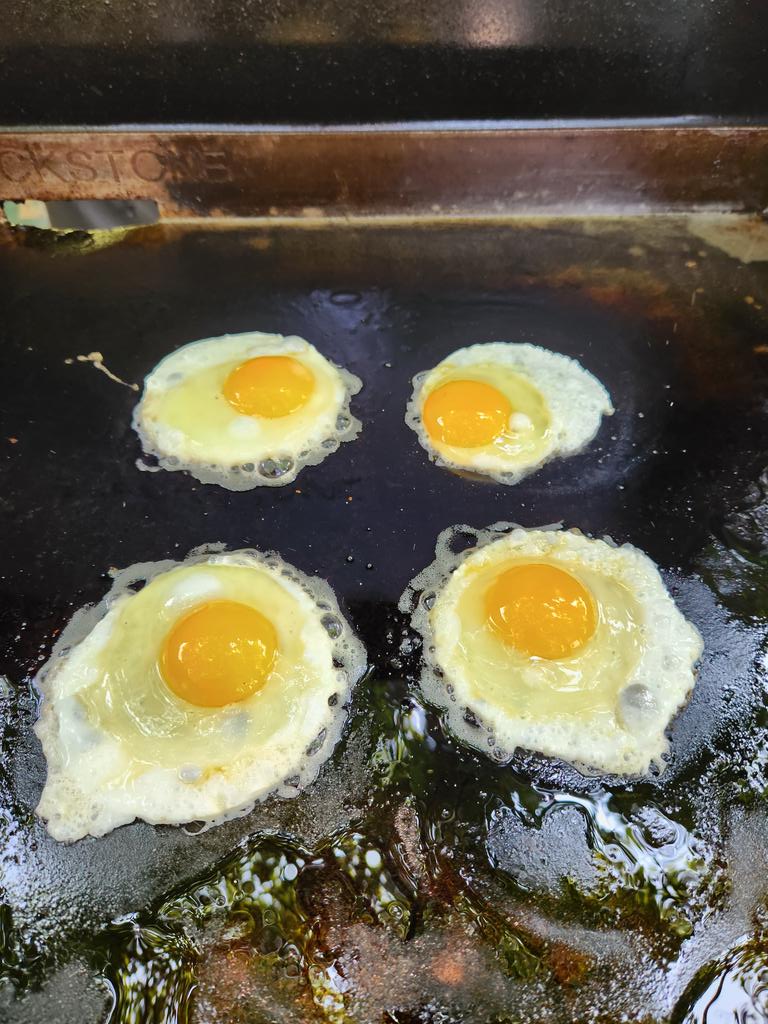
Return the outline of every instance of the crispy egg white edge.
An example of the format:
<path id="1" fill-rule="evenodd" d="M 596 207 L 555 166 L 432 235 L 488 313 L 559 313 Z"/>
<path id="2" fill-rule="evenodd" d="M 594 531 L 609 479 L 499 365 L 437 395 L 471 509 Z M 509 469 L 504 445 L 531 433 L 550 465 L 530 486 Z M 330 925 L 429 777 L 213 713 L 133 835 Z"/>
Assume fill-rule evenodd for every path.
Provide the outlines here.
<path id="1" fill-rule="evenodd" d="M 256 804 L 272 795 L 291 799 L 313 782 L 340 739 L 352 690 L 367 669 L 367 653 L 342 614 L 329 583 L 316 577 L 309 577 L 274 554 L 245 549 L 228 552 L 221 543 L 197 547 L 181 562 L 169 560 L 136 564 L 115 572 L 113 585 L 100 603 L 78 610 L 61 633 L 48 660 L 34 680 L 41 699 L 40 713 L 34 728 L 43 748 L 49 773 L 36 812 L 45 820 L 49 833 L 58 841 L 71 842 L 89 835 L 99 837 L 124 824 L 143 817 L 151 805 L 153 792 L 160 781 L 172 810 L 154 808 L 151 824 L 181 824 L 192 821 L 206 822 L 200 831 L 250 812 Z M 50 695 L 58 673 L 66 668 L 68 654 L 95 634 L 134 592 L 134 587 L 174 568 L 208 564 L 255 565 L 299 589 L 315 603 L 319 615 L 332 614 L 342 626 L 339 638 L 328 638 L 330 654 L 342 664 L 333 670 L 337 697 L 331 707 L 324 692 L 323 722 L 307 745 L 303 741 L 298 758 L 287 764 L 279 777 L 259 776 L 259 762 L 243 787 L 218 778 L 194 788 L 179 778 L 179 768 L 152 768 L 122 803 L 95 799 L 78 787 L 76 774 L 68 770 L 59 740 L 60 712 Z M 87 822 L 76 823 L 68 819 L 50 820 L 63 799 L 68 804 L 73 790 L 92 811 Z"/>
<path id="2" fill-rule="evenodd" d="M 614 410 L 609 393 L 601 382 L 572 357 L 527 343 L 492 342 L 475 344 L 452 352 L 430 370 L 416 375 L 413 379 L 413 393 L 406 407 L 405 422 L 416 433 L 421 445 L 437 465 L 455 470 L 471 471 L 489 476 L 500 484 L 514 485 L 554 458 L 578 454 L 595 438 L 604 415 L 613 415 Z M 491 363 L 497 358 L 506 367 L 527 377 L 543 396 L 551 416 L 552 445 L 539 459 L 528 465 L 505 470 L 504 457 L 491 452 L 483 452 L 471 463 L 463 464 L 447 459 L 434 448 L 421 422 L 421 395 L 432 373 L 447 364 L 458 367 L 470 367 L 479 363 Z M 578 381 L 580 395 L 584 400 L 578 422 L 569 414 L 573 381 Z"/>
<path id="3" fill-rule="evenodd" d="M 132 414 L 132 427 L 139 437 L 145 455 L 157 459 L 157 466 L 148 466 L 138 459 L 136 467 L 143 471 L 165 470 L 187 472 L 201 483 L 216 484 L 233 491 L 245 491 L 260 486 L 280 487 L 292 483 L 305 466 L 318 465 L 337 450 L 343 442 L 355 440 L 362 428 L 362 423 L 350 411 L 351 398 L 361 390 L 363 381 L 348 370 L 333 363 L 302 337 L 257 332 L 245 332 L 190 342 L 164 357 L 145 378 L 143 393 Z M 295 458 L 291 469 L 276 477 L 265 476 L 255 469 L 247 472 L 237 465 L 223 467 L 202 461 L 182 459 L 177 451 L 168 451 L 163 441 L 142 416 L 144 400 L 150 392 L 174 384 L 169 378 L 174 374 L 199 367 L 190 350 L 198 353 L 209 348 L 218 355 L 216 363 L 229 361 L 240 356 L 243 343 L 263 348 L 265 355 L 297 354 L 310 349 L 339 376 L 345 396 L 336 409 L 336 417 L 345 417 L 349 425 L 314 444 L 303 458 Z M 271 458 L 279 458 L 277 451 Z"/>
<path id="4" fill-rule="evenodd" d="M 636 734 L 616 722 L 617 729 L 604 731 L 598 739 L 612 749 L 610 755 L 597 764 L 594 754 L 595 733 L 581 719 L 568 724 L 555 748 L 548 741 L 547 728 L 506 715 L 505 727 L 487 725 L 491 708 L 482 701 L 466 699 L 466 681 L 446 674 L 436 630 L 432 623 L 433 612 L 441 616 L 439 604 L 456 573 L 470 560 L 496 545 L 511 552 L 521 548 L 510 546 L 531 536 L 561 533 L 560 525 L 530 530 L 512 523 L 499 523 L 481 531 L 462 524 L 444 530 L 438 538 L 435 561 L 415 577 L 399 600 L 400 611 L 411 614 L 412 626 L 423 638 L 421 688 L 427 701 L 445 712 L 449 730 L 466 744 L 501 762 L 509 760 L 517 747 L 572 763 L 585 774 L 642 775 L 653 765 L 663 771 L 663 756 L 668 750 L 666 732 L 672 720 L 689 698 L 696 680 L 696 665 L 703 651 L 703 640 L 697 628 L 686 620 L 667 591 L 656 564 L 640 550 L 628 544 L 617 546 L 609 538 L 593 540 L 576 531 L 567 531 L 580 550 L 588 551 L 598 545 L 607 562 L 629 569 L 620 576 L 628 585 L 639 584 L 641 608 L 645 611 L 644 593 L 657 603 L 654 619 L 644 622 L 646 641 L 632 677 L 624 688 L 636 683 L 648 688 L 656 703 L 655 709 L 639 712 Z M 668 656 L 679 662 L 680 678 L 685 674 L 685 686 L 670 692 L 658 670 L 663 658 Z M 456 537 L 474 536 L 476 545 L 456 555 L 451 545 Z M 448 630 L 449 642 L 458 641 L 454 621 Z M 434 593 L 434 603 L 427 607 L 423 597 Z"/>

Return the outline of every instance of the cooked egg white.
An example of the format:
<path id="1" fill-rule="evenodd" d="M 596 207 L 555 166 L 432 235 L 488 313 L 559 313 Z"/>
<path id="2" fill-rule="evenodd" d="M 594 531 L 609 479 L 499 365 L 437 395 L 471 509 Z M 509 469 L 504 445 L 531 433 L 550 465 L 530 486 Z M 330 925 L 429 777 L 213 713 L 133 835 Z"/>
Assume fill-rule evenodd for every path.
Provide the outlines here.
<path id="1" fill-rule="evenodd" d="M 501 524 L 484 532 L 456 526 L 440 535 L 436 561 L 412 582 L 400 605 L 413 611 L 413 625 L 425 638 L 422 686 L 429 701 L 446 710 L 449 728 L 465 742 L 503 760 L 519 747 L 608 773 L 633 774 L 646 772 L 652 763 L 660 767 L 668 747 L 665 730 L 692 690 L 703 645 L 698 630 L 683 617 L 666 590 L 656 566 L 645 554 L 628 544 L 619 547 L 572 532 L 555 529 L 531 530 Z M 451 553 L 455 538 L 467 534 L 476 536 L 476 546 L 458 555 Z"/>
<path id="2" fill-rule="evenodd" d="M 275 556 L 252 551 L 214 552 L 207 550 L 179 563 L 167 562 L 135 566 L 118 573 L 111 591 L 101 603 L 74 616 L 36 682 L 43 699 L 37 727 L 49 770 L 38 809 L 54 839 L 72 841 L 88 834 L 99 836 L 137 817 L 151 823 L 216 822 L 242 812 L 272 791 L 290 797 L 313 780 L 339 737 L 351 688 L 364 670 L 365 654 L 340 612 L 332 591 L 324 581 L 307 577 Z"/>
<path id="3" fill-rule="evenodd" d="M 555 457 L 570 456 L 582 450 L 596 435 L 603 416 L 614 412 L 608 392 L 593 375 L 571 358 L 530 344 L 489 343 L 473 345 L 453 352 L 431 370 L 414 377 L 414 391 L 406 411 L 406 423 L 417 433 L 420 443 L 438 465 L 489 476 L 502 484 L 514 484 Z"/>
<path id="4" fill-rule="evenodd" d="M 292 482 L 304 466 L 318 464 L 345 442 L 358 435 L 361 423 L 350 414 L 350 398 L 362 388 L 360 379 L 330 362 L 308 342 L 300 338 L 251 332 L 193 342 L 166 356 L 146 378 L 142 397 L 134 412 L 133 423 L 146 453 L 157 458 L 159 467 L 170 470 L 185 470 L 203 483 L 215 483 L 232 490 L 246 490 L 260 485 L 279 486 Z"/>

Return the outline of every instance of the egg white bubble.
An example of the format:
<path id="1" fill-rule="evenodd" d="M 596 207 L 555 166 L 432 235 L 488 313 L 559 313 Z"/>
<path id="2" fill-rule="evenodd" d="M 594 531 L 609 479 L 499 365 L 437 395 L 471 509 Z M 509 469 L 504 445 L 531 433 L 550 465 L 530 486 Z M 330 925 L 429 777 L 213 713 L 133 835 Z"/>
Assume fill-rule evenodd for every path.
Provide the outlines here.
<path id="1" fill-rule="evenodd" d="M 456 350 L 430 370 L 417 373 L 413 379 L 413 393 L 406 407 L 405 422 L 417 435 L 421 445 L 438 466 L 488 476 L 502 484 L 515 484 L 554 458 L 572 456 L 582 451 L 597 435 L 603 416 L 611 416 L 614 411 L 608 391 L 597 378 L 573 358 L 528 343 L 495 342 L 476 344 Z M 471 380 L 489 384 L 506 396 L 512 406 L 508 433 L 483 446 L 465 448 L 444 444 L 429 436 L 422 419 L 423 406 L 428 395 L 437 388 L 456 380 Z"/>
<path id="2" fill-rule="evenodd" d="M 503 763 L 520 748 L 573 763 L 584 774 L 642 775 L 652 768 L 663 771 L 669 723 L 690 698 L 703 645 L 699 632 L 675 606 L 652 559 L 631 545 L 593 539 L 558 526 L 529 530 L 511 523 L 499 523 L 481 531 L 465 525 L 447 528 L 438 539 L 435 560 L 412 581 L 398 604 L 422 638 L 423 659 L 420 682 L 426 701 L 443 710 L 447 727 L 461 741 Z M 479 597 L 495 574 L 513 564 L 549 563 L 576 577 L 591 593 L 599 611 L 595 632 L 573 656 L 551 660 L 528 656 L 509 647 L 488 627 Z"/>
<path id="3" fill-rule="evenodd" d="M 289 799 L 313 782 L 340 737 L 352 688 L 366 670 L 366 652 L 343 616 L 328 583 L 305 575 L 274 554 L 247 550 L 227 552 L 218 544 L 193 550 L 183 562 L 141 563 L 114 573 L 114 585 L 98 605 L 78 611 L 67 625 L 35 682 L 43 700 L 35 731 L 43 746 L 49 772 L 37 810 L 54 839 L 65 841 L 101 835 L 137 818 L 157 825 L 205 821 L 207 827 L 243 814 L 272 793 Z M 164 685 L 157 669 L 158 652 L 170 627 L 191 610 L 210 599 L 229 599 L 249 603 L 271 619 L 278 636 L 278 657 L 263 687 L 243 701 L 217 708 L 198 707 L 181 700 Z M 333 630 L 325 624 L 331 615 Z"/>
<path id="4" fill-rule="evenodd" d="M 170 609 L 180 602 L 188 604 L 195 601 L 211 600 L 221 596 L 224 588 L 220 580 L 215 575 L 202 572 L 187 580 L 180 580 L 178 584 L 172 588 L 163 606 Z"/>
<path id="5" fill-rule="evenodd" d="M 344 442 L 354 440 L 362 425 L 350 412 L 350 400 L 363 386 L 359 378 L 326 359 L 315 347 L 301 337 L 248 332 L 191 342 L 165 357 L 145 378 L 143 395 L 134 410 L 132 424 L 141 440 L 144 453 L 157 459 L 158 467 L 136 462 L 141 470 L 185 470 L 198 480 L 241 492 L 259 486 L 283 486 L 294 481 L 304 466 L 319 464 Z M 229 374 L 247 360 L 264 356 L 291 356 L 312 373 L 315 387 L 304 405 L 286 416 L 272 418 L 243 415 L 228 403 L 221 390 Z"/>

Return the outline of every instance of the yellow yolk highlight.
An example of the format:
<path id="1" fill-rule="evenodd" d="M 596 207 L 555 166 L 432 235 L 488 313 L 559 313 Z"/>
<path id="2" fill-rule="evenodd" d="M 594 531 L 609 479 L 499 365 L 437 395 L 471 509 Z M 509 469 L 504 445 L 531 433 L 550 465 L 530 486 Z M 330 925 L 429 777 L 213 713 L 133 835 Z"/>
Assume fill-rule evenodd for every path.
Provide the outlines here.
<path id="1" fill-rule="evenodd" d="M 240 414 L 270 418 L 279 418 L 295 412 L 307 402 L 315 387 L 315 377 L 299 360 L 289 356 L 261 356 L 249 360 L 236 367 L 229 375 L 222 388 L 224 397 Z"/>
<path id="2" fill-rule="evenodd" d="M 500 574 L 487 590 L 485 596 L 485 609 L 488 622 L 501 636 L 503 641 L 525 655 L 553 660 L 572 656 L 590 639 L 596 629 L 597 613 L 594 598 L 588 589 L 568 572 L 546 563 L 533 563 L 515 566 Z"/>
<path id="3" fill-rule="evenodd" d="M 204 707 L 217 707 L 244 700 L 263 686 L 274 664 L 278 647 L 276 631 L 271 622 L 253 607 L 235 601 L 221 600 L 203 604 L 179 620 L 166 636 L 159 660 L 160 673 L 170 690 L 188 703 Z"/>
<path id="4" fill-rule="evenodd" d="M 508 428 L 509 418 L 513 410 L 509 401 L 499 390 L 489 384 L 472 380 L 454 380 L 436 388 L 427 397 L 423 405 L 422 418 L 425 429 L 432 439 L 446 445 L 465 448 L 480 447 L 491 443 Z"/>

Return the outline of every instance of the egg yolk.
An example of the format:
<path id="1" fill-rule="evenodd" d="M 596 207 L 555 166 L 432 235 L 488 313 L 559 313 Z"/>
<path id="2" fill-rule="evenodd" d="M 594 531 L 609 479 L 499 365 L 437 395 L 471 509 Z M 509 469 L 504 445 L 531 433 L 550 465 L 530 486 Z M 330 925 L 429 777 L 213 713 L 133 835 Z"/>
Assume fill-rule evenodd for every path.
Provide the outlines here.
<path id="1" fill-rule="evenodd" d="M 589 590 L 571 574 L 550 564 L 534 563 L 515 566 L 500 574 L 487 590 L 485 596 L 485 609 L 488 622 L 501 636 L 502 640 L 523 654 L 551 660 L 568 657 L 574 654 L 590 639 L 596 629 L 597 617 L 595 601 Z"/>
<path id="2" fill-rule="evenodd" d="M 298 360 L 289 356 L 261 356 L 249 360 L 236 367 L 229 375 L 223 386 L 223 396 L 240 414 L 270 418 L 279 418 L 293 413 L 305 404 L 314 390 L 315 379 L 311 371 Z"/>
<path id="3" fill-rule="evenodd" d="M 507 429 L 512 409 L 510 402 L 499 390 L 489 384 L 472 380 L 453 380 L 429 392 L 423 405 L 422 418 L 426 431 L 432 439 L 446 445 L 464 448 L 480 447 L 491 443 Z"/>
<path id="4" fill-rule="evenodd" d="M 217 707 L 244 700 L 263 686 L 273 666 L 278 648 L 276 631 L 271 622 L 253 607 L 234 601 L 220 600 L 203 604 L 179 620 L 166 636 L 160 655 L 159 668 L 164 681 L 176 695 L 189 703 L 204 707 Z"/>

